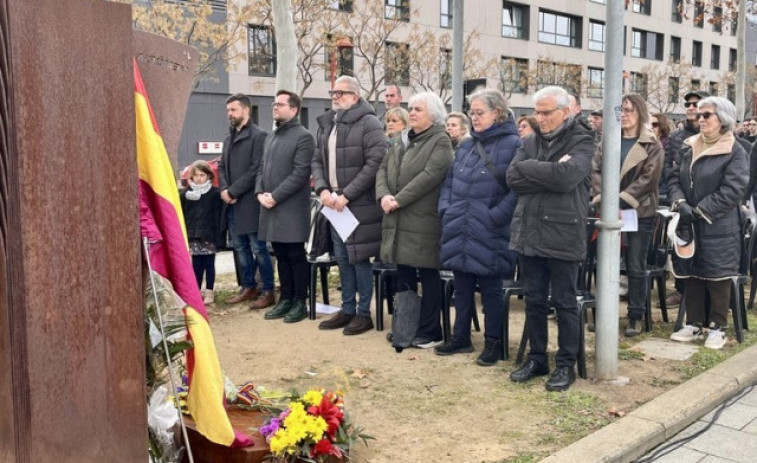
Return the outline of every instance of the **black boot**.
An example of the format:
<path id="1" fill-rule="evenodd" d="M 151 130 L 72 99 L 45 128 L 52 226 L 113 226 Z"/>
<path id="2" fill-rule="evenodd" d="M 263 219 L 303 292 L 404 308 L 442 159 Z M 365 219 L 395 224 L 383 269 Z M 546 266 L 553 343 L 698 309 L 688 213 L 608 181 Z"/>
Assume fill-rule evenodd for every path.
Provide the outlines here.
<path id="1" fill-rule="evenodd" d="M 484 348 L 476 361 L 477 364 L 481 366 L 491 366 L 495 365 L 502 355 L 502 339 L 486 336 Z"/>

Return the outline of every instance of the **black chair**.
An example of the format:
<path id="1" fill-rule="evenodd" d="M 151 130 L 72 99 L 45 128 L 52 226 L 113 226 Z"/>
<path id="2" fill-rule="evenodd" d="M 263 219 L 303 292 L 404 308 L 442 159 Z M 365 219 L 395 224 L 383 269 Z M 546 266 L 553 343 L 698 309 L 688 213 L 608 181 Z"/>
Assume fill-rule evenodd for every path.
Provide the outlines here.
<path id="1" fill-rule="evenodd" d="M 454 275 L 452 271 L 446 270 L 440 270 L 440 277 L 442 281 L 442 324 L 444 340 L 445 342 L 449 340 L 452 334 L 451 315 L 451 306 L 453 305 L 454 291 Z M 472 321 L 475 331 L 480 332 L 481 330 L 477 311 L 474 306 Z"/>
<path id="2" fill-rule="evenodd" d="M 378 261 L 373 263 L 374 285 L 376 312 L 376 331 L 383 331 L 384 327 L 383 310 L 383 301 L 387 300 L 387 309 L 389 314 L 393 314 L 394 282 L 397 272 L 395 264 L 388 264 Z"/>
<path id="3" fill-rule="evenodd" d="M 314 258 L 308 257 L 308 262 L 310 266 L 309 301 L 309 317 L 312 321 L 316 319 L 316 300 L 318 280 L 318 274 L 320 270 L 320 279 L 322 294 L 322 298 L 323 304 L 328 305 L 329 301 L 328 275 L 332 266 L 336 266 L 336 260 L 329 256 L 327 259 L 321 258 Z"/>

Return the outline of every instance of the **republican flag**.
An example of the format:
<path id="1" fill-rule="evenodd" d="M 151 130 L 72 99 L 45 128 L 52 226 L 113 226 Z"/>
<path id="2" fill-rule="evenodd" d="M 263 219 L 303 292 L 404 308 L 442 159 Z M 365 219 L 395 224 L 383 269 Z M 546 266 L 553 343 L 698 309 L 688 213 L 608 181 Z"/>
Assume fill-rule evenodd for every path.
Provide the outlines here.
<path id="1" fill-rule="evenodd" d="M 172 283 L 175 291 L 187 305 L 184 309 L 188 331 L 194 347 L 187 351 L 188 385 L 187 405 L 199 432 L 213 442 L 228 446 L 246 446 L 252 443 L 248 437 L 241 434 L 235 434 L 224 408 L 224 383 L 205 307 L 193 273 L 177 186 L 169 159 L 145 90 L 140 72 L 135 59 L 134 64 L 137 154 L 139 177 L 140 211 L 140 224 L 143 237 L 147 237 L 150 243 L 149 254 L 153 269 Z"/>

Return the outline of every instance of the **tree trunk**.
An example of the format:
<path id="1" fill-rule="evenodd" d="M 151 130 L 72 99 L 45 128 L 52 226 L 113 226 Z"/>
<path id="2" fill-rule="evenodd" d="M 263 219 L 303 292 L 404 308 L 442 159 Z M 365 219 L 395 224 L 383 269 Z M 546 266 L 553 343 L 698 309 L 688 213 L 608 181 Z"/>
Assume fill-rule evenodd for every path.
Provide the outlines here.
<path id="1" fill-rule="evenodd" d="M 271 2 L 272 8 L 275 36 L 277 48 L 276 88 L 292 91 L 296 91 L 297 68 L 297 46 L 293 20 L 291 0 L 284 1 L 278 0 Z"/>

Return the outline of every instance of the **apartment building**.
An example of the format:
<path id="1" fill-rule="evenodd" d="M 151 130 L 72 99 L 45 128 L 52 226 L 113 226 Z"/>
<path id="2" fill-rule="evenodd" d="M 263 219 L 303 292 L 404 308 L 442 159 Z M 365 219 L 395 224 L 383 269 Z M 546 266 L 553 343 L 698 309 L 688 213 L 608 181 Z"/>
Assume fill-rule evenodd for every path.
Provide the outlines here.
<path id="1" fill-rule="evenodd" d="M 607 46 L 606 3 L 614 0 L 464 0 L 464 32 L 473 53 L 464 62 L 466 78 L 484 78 L 488 86 L 501 88 L 509 97 L 511 106 L 517 115 L 530 112 L 532 93 L 545 85 L 556 84 L 568 87 L 580 95 L 585 111 L 602 107 L 601 95 L 607 78 L 604 72 L 604 52 Z M 644 93 L 657 109 L 681 115 L 680 96 L 693 87 L 735 100 L 736 25 L 722 9 L 691 6 L 686 0 L 631 0 L 624 16 L 623 73 L 624 92 Z M 272 127 L 270 106 L 275 92 L 275 39 L 271 25 L 250 23 L 245 53 L 246 59 L 236 63 L 214 83 L 203 82 L 192 95 L 180 147 L 179 160 L 183 165 L 197 158 L 213 157 L 212 151 L 199 154 L 202 141 L 222 141 L 227 133 L 224 99 L 230 94 L 239 92 L 250 95 L 253 102 L 253 120 L 264 128 Z M 385 55 L 376 71 L 387 77 L 378 90 L 382 92 L 389 83 L 399 84 L 406 99 L 423 87 L 413 73 L 410 49 L 424 45 L 418 41 L 424 32 L 435 37 L 452 37 L 452 0 L 383 0 L 377 20 L 393 22 L 392 33 L 385 38 Z M 306 91 L 301 115 L 304 125 L 315 131 L 315 118 L 329 108 L 330 62 L 334 56 L 338 74 L 351 72 L 361 81 L 370 78 L 360 55 L 347 48 L 331 55 L 327 50 L 314 57 L 313 79 Z M 366 2 L 379 0 L 335 0 L 330 3 L 329 14 L 337 13 L 350 21 L 364 20 Z M 448 83 L 452 41 L 439 40 L 447 45 L 438 47 L 438 87 Z M 751 69 L 757 65 L 757 27 L 748 27 L 747 63 Z"/>

